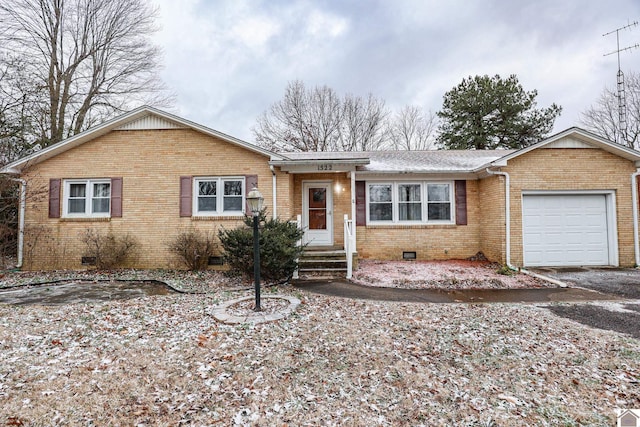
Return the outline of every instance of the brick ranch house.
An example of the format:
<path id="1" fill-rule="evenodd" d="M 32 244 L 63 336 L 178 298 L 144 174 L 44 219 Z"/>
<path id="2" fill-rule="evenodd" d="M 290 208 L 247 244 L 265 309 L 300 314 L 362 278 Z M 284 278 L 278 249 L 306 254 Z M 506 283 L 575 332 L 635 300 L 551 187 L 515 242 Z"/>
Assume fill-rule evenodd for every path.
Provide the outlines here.
<path id="1" fill-rule="evenodd" d="M 133 268 L 173 268 L 177 265 L 166 244 L 180 232 L 195 229 L 217 233 L 218 228 L 238 227 L 246 210 L 245 196 L 255 185 L 262 191 L 269 214 L 286 219 L 298 219 L 305 232 L 304 240 L 311 248 L 337 247 L 356 258 L 394 260 L 406 258 L 433 260 L 470 257 L 481 251 L 488 259 L 512 266 L 639 266 L 637 182 L 640 153 L 573 127 L 521 150 L 415 151 L 275 153 L 152 107 L 141 107 L 5 166 L 0 172 L 21 180 L 26 196 L 22 205 L 23 241 L 20 245 L 19 261 L 24 270 L 81 269 L 85 246 L 79 237 L 88 229 L 136 236 L 141 246 Z"/>

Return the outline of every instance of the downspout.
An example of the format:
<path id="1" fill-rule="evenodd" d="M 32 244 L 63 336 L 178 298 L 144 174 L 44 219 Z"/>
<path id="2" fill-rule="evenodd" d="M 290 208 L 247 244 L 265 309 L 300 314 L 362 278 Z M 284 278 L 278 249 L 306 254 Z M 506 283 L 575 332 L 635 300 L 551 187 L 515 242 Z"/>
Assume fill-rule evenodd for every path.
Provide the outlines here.
<path id="1" fill-rule="evenodd" d="M 491 175 L 499 175 L 505 177 L 505 230 L 506 234 L 505 238 L 506 250 L 506 266 L 515 271 L 520 270 L 511 264 L 510 255 L 511 248 L 510 239 L 510 177 L 507 172 L 499 171 L 493 171 L 486 167 L 486 172 Z"/>
<path id="2" fill-rule="evenodd" d="M 510 177 L 507 172 L 499 171 L 493 171 L 486 167 L 486 172 L 491 175 L 499 175 L 505 177 L 505 228 L 506 236 L 505 240 L 506 246 L 506 265 L 509 269 L 537 278 L 544 280 L 562 287 L 567 287 L 567 284 L 556 279 L 538 274 L 525 269 L 516 267 L 511 264 L 510 253 L 511 252 L 510 233 Z"/>
<path id="3" fill-rule="evenodd" d="M 632 194 L 632 202 L 633 222 L 634 242 L 635 264 L 636 267 L 640 267 L 640 245 L 638 233 L 638 220 L 638 191 L 637 178 L 640 174 L 640 168 L 637 168 L 636 172 L 631 174 Z"/>
<path id="4" fill-rule="evenodd" d="M 269 165 L 270 169 L 272 173 L 272 189 L 273 207 L 273 211 L 272 215 L 273 219 L 277 219 L 277 184 L 276 173 L 273 165 Z"/>
<path id="5" fill-rule="evenodd" d="M 24 240 L 25 219 L 26 207 L 26 193 L 27 183 L 25 179 L 19 178 L 9 178 L 13 181 L 19 182 L 21 184 L 20 197 L 19 225 L 18 236 L 18 244 L 17 263 L 16 268 L 21 268 L 23 264 Z"/>
<path id="6" fill-rule="evenodd" d="M 356 198 L 356 182 L 355 171 L 351 171 L 350 174 L 351 199 L 351 217 L 353 225 L 353 246 L 352 250 L 357 253 L 356 240 Z"/>

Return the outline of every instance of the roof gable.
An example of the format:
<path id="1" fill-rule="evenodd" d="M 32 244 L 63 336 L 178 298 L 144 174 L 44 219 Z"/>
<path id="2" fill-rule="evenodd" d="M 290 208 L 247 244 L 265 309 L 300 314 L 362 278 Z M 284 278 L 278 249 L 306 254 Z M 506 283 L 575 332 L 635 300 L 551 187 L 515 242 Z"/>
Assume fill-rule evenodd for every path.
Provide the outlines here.
<path id="1" fill-rule="evenodd" d="M 537 143 L 511 153 L 483 166 L 480 169 L 488 167 L 501 166 L 506 166 L 507 162 L 512 159 L 537 149 L 564 148 L 573 149 L 598 148 L 631 161 L 635 162 L 637 167 L 640 167 L 640 152 L 610 141 L 597 135 L 577 127 L 573 127 L 551 136 Z"/>
<path id="2" fill-rule="evenodd" d="M 165 129 L 191 129 L 220 139 L 224 141 L 272 159 L 282 159 L 282 156 L 247 142 L 171 114 L 148 106 L 138 108 L 57 143 L 11 163 L 0 169 L 0 173 L 20 173 L 26 166 L 36 164 L 58 155 L 112 131 L 150 130 Z"/>
<path id="3" fill-rule="evenodd" d="M 173 129 L 183 129 L 187 127 L 163 117 L 153 114 L 149 114 L 139 118 L 123 124 L 114 130 L 150 130 Z"/>

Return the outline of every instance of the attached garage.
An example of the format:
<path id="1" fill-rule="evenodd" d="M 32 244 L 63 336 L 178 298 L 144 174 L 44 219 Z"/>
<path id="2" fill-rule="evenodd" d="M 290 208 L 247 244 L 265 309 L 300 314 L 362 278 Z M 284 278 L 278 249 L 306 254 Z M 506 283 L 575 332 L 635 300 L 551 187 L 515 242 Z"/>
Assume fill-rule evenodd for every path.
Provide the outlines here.
<path id="1" fill-rule="evenodd" d="M 589 266 L 617 265 L 615 221 L 613 205 L 614 201 L 613 193 L 553 193 L 549 194 L 523 194 L 522 202 L 523 216 L 523 253 L 525 266 Z"/>

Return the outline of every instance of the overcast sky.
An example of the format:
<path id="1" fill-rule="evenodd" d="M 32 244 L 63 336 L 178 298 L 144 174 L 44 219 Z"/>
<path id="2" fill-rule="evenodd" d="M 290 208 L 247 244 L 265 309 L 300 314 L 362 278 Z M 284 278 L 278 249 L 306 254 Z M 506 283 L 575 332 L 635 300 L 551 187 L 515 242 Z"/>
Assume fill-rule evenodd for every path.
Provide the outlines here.
<path id="1" fill-rule="evenodd" d="M 340 94 L 373 95 L 384 100 L 392 111 L 410 103 L 435 112 L 441 108 L 443 95 L 467 76 L 516 74 L 525 90 L 538 89 L 538 107 L 546 107 L 554 102 L 563 107 L 563 113 L 556 123 L 555 132 L 578 124 L 579 114 L 595 102 L 605 86 L 616 87 L 617 55 L 602 56 L 616 49 L 616 35 L 602 35 L 640 19 L 640 0 L 476 0 L 389 0 L 385 1 L 329 0 L 322 1 L 300 0 L 154 0 L 159 7 L 161 29 L 155 39 L 164 51 L 163 79 L 177 95 L 175 114 L 247 141 L 254 141 L 251 129 L 259 115 L 282 97 L 288 81 L 301 80 L 309 87 L 326 84 Z M 624 72 L 640 72 L 640 49 L 621 52 L 621 67 Z M 640 43 L 639 25 L 619 32 L 621 48 Z"/>

